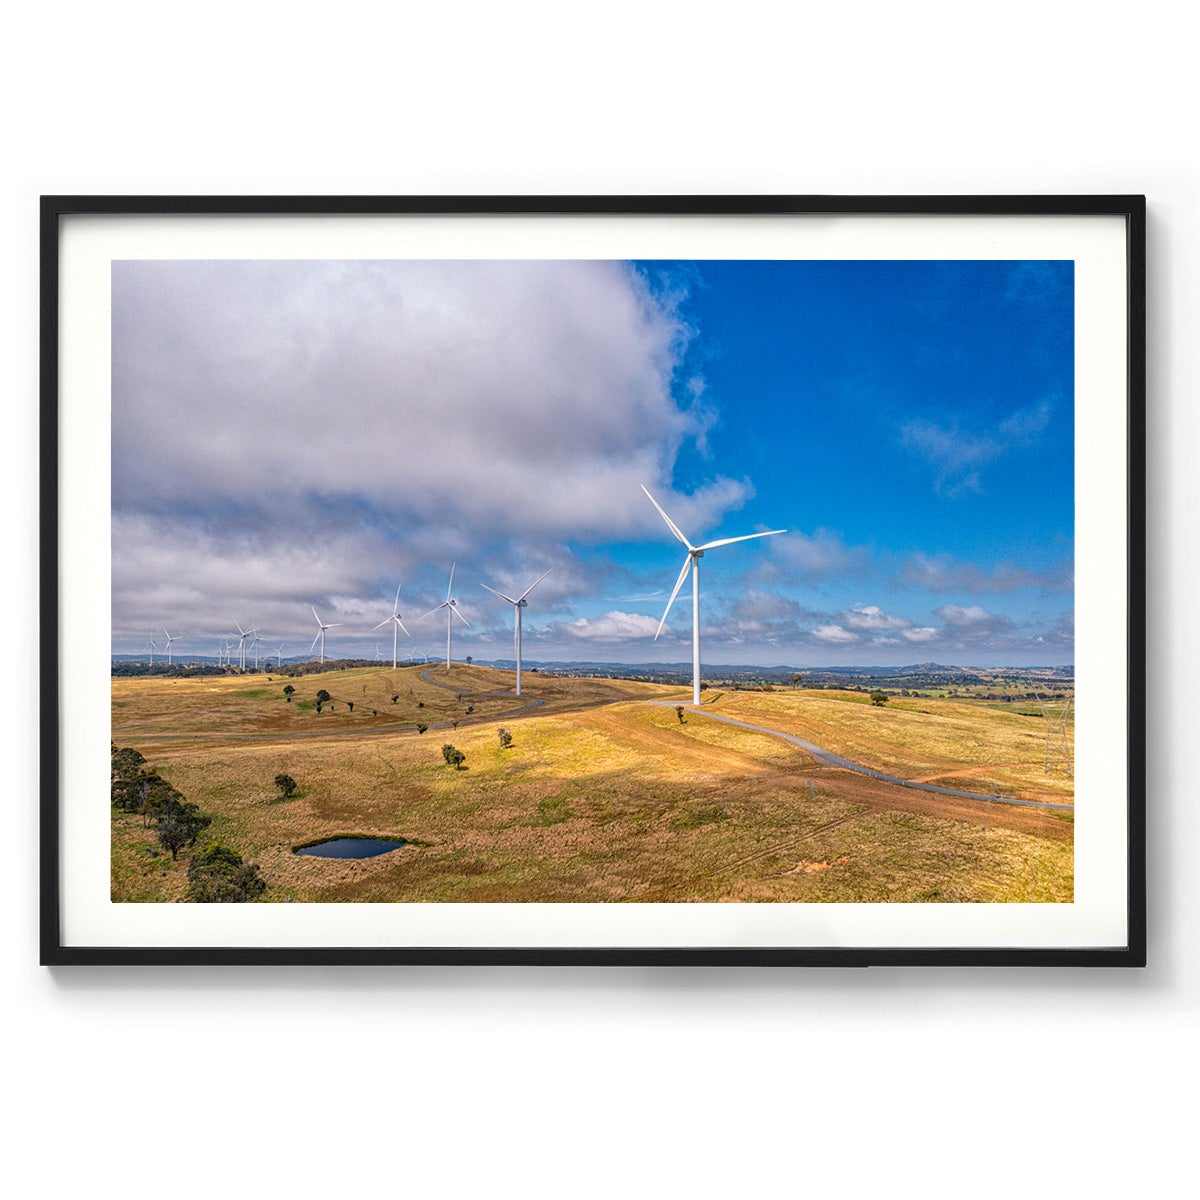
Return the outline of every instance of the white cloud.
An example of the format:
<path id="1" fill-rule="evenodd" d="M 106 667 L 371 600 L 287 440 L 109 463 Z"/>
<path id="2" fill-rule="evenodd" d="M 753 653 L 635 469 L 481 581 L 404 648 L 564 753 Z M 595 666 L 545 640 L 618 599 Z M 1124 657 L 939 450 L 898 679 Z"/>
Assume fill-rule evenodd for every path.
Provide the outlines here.
<path id="1" fill-rule="evenodd" d="M 991 429 L 969 430 L 956 423 L 945 425 L 921 418 L 909 420 L 900 428 L 900 444 L 926 462 L 935 471 L 934 486 L 938 492 L 950 496 L 983 491 L 982 472 L 984 467 L 1013 449 L 1028 446 L 1047 431 L 1053 418 L 1054 406 L 1049 400 L 1044 400 L 1033 405 L 1017 410 L 1001 420 Z"/>
<path id="2" fill-rule="evenodd" d="M 841 614 L 841 624 L 852 629 L 867 631 L 891 630 L 904 629 L 913 623 L 905 618 L 887 613 L 877 606 L 871 605 L 859 605 Z"/>
<path id="3" fill-rule="evenodd" d="M 716 416 L 699 373 L 676 379 L 693 331 L 678 314 L 679 295 L 657 291 L 631 268 L 615 262 L 119 262 L 113 268 L 113 638 L 133 637 L 164 613 L 192 629 L 223 628 L 238 617 L 301 629 L 308 603 L 339 593 L 348 613 L 392 594 L 399 578 L 416 604 L 438 601 L 434 578 L 465 558 L 488 583 L 511 564 L 564 564 L 567 542 L 598 544 L 607 538 L 672 539 L 638 485 L 645 484 L 696 540 L 714 530 L 753 493 L 748 481 L 717 477 L 682 497 L 668 486 L 677 454 L 686 442 L 701 444 Z M 538 593 L 542 608 L 588 591 L 580 572 L 552 575 Z M 592 563 L 586 582 L 595 586 L 607 569 Z"/>
<path id="4" fill-rule="evenodd" d="M 902 631 L 902 636 L 909 641 L 915 643 L 923 643 L 932 641 L 940 636 L 940 630 L 930 627 L 919 627 L 907 629 Z"/>
<path id="5" fill-rule="evenodd" d="M 858 641 L 857 635 L 839 626 L 830 624 L 819 627 L 813 631 L 813 636 L 821 641 L 831 643 L 848 643 Z"/>
<path id="6" fill-rule="evenodd" d="M 637 484 L 661 487 L 683 442 L 703 436 L 712 419 L 693 380 L 686 407 L 673 399 L 674 375 L 691 332 L 637 274 L 621 264 L 604 262 L 186 263 L 115 263 L 113 324 L 114 500 L 117 508 L 211 507 L 215 499 L 278 515 L 352 497 L 401 521 L 419 519 L 472 530 L 603 536 L 646 533 L 655 519 Z M 743 484 L 718 479 L 677 508 L 697 527 L 710 527 L 746 496 Z"/>
<path id="7" fill-rule="evenodd" d="M 1033 571 L 1012 563 L 1004 562 L 985 568 L 973 563 L 957 561 L 947 554 L 927 555 L 918 552 L 911 555 L 903 566 L 901 577 L 905 583 L 931 591 L 974 593 L 1009 593 L 1027 588 L 1036 588 L 1046 593 L 1070 593 L 1074 586 L 1073 564 L 1069 559 L 1046 571 Z"/>
<path id="8" fill-rule="evenodd" d="M 553 623 L 545 632 L 545 637 L 550 638 L 560 635 L 568 639 L 589 642 L 620 643 L 636 639 L 653 639 L 658 628 L 658 620 L 643 614 L 611 611 L 596 619 L 580 618 L 574 621 Z M 668 636 L 669 630 L 664 628 L 663 637 Z"/>
<path id="9" fill-rule="evenodd" d="M 838 533 L 820 528 L 811 536 L 799 532 L 787 534 L 770 539 L 770 549 L 777 561 L 804 578 L 815 580 L 862 569 L 868 557 L 865 547 L 848 547 Z"/>

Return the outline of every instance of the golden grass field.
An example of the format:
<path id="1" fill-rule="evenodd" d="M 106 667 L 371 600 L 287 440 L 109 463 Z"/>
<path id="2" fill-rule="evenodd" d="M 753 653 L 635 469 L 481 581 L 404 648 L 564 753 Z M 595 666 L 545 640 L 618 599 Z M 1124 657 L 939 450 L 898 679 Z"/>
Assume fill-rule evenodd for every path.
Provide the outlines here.
<path id="1" fill-rule="evenodd" d="M 455 665 L 448 677 L 444 666 L 333 670 L 290 680 L 281 674 L 178 679 L 155 677 L 113 679 L 113 741 L 133 748 L 214 821 L 207 834 L 260 865 L 269 887 L 261 902 L 303 901 L 1068 902 L 1073 896 L 1073 824 L 1069 814 L 925 794 L 819 764 L 793 744 L 687 713 L 682 725 L 673 708 L 641 703 L 655 698 L 688 704 L 691 690 L 620 680 L 566 679 L 526 672 L 520 701 L 512 695 L 513 673 Z M 898 700 L 876 709 L 860 693 L 804 692 L 706 692 L 704 709 L 792 733 L 856 761 L 908 778 L 1061 803 L 1072 802 L 1071 779 L 1062 772 L 1043 773 L 1044 727 L 1039 719 L 946 699 Z M 184 896 L 189 850 L 172 863 L 136 815 L 113 816 L 112 895 L 118 901 L 178 900 Z M 379 858 L 351 861 L 296 856 L 294 847 L 345 834 L 403 837 L 411 844 Z M 299 793 L 284 802 L 272 781 L 282 771 L 297 780 Z M 446 764 L 440 749 L 449 741 L 467 754 L 462 771 Z M 313 698 L 321 687 L 334 698 L 319 715 Z M 543 702 L 519 716 L 500 715 L 535 699 Z M 512 747 L 500 747 L 500 726 L 512 731 Z M 297 689 L 289 704 L 281 691 L 288 682 Z M 509 689 L 507 697 L 471 694 Z"/>

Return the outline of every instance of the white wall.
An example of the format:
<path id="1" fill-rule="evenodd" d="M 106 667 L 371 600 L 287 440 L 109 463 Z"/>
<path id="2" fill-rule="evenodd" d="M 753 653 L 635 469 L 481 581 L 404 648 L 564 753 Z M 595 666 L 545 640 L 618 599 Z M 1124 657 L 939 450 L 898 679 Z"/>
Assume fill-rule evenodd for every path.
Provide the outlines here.
<path id="1" fill-rule="evenodd" d="M 3 390 L 11 471 L 3 545 L 12 676 L 3 714 L 11 863 L 1 882 L 4 931 L 6 1173 L 42 1172 L 17 1194 L 86 1195 L 102 1185 L 188 1197 L 231 1185 L 247 1193 L 316 1195 L 335 1187 L 425 1195 L 799 1195 L 921 1191 L 929 1195 L 1166 1195 L 1172 1168 L 1188 1177 L 1197 1056 L 1197 801 L 1186 759 L 1193 742 L 1196 634 L 1185 613 L 1195 591 L 1197 214 L 1200 210 L 1191 37 L 1162 0 L 1129 6 L 1052 3 L 788 5 L 488 5 L 134 4 L 23 7 L 8 15 L 3 93 Z M 1147 192 L 1150 201 L 1151 967 L 1143 972 L 1080 971 L 254 970 L 45 970 L 36 964 L 36 660 L 25 633 L 35 621 L 37 194 L 42 193 L 1091 192 Z"/>

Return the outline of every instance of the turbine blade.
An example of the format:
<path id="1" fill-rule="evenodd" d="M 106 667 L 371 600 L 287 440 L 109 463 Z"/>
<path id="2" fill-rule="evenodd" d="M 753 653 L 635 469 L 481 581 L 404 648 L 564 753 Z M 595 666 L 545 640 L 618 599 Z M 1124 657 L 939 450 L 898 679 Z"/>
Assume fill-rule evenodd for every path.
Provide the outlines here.
<path id="1" fill-rule="evenodd" d="M 446 601 L 416 619 L 423 619 L 435 613 L 448 606 L 448 601 Z"/>
<path id="2" fill-rule="evenodd" d="M 690 551 L 694 548 L 688 540 L 645 487 L 646 486 L 642 485 L 642 489 L 660 514 L 668 526 L 675 535 Z"/>
<path id="3" fill-rule="evenodd" d="M 320 639 L 321 633 L 319 630 L 316 636 L 315 636 L 311 647 L 310 648 L 310 654 L 315 650 L 317 643 Z"/>
<path id="4" fill-rule="evenodd" d="M 335 623 L 324 626 L 325 629 L 338 627 L 342 627 L 344 623 Z"/>
<path id="5" fill-rule="evenodd" d="M 517 605 L 518 601 L 495 589 L 485 584 L 481 584 L 484 588 L 511 604 Z"/>
<path id="6" fill-rule="evenodd" d="M 542 574 L 522 595 L 519 600 L 525 599 L 534 589 L 554 568 L 552 567 Z"/>
<path id="7" fill-rule="evenodd" d="M 398 613 L 398 600 L 401 589 L 401 584 L 398 584 L 396 591 L 394 602 L 394 613 Z"/>
<path id="8" fill-rule="evenodd" d="M 407 636 L 411 637 L 411 635 L 404 626 L 402 621 L 396 616 L 396 624 L 405 632 Z"/>
<path id="9" fill-rule="evenodd" d="M 447 601 L 449 601 L 451 597 L 453 579 L 456 563 L 452 563 L 452 567 L 449 579 L 447 594 Z"/>
<path id="10" fill-rule="evenodd" d="M 462 620 L 464 624 L 470 625 L 469 622 L 455 606 L 449 606 L 451 612 Z"/>
<path id="11" fill-rule="evenodd" d="M 766 532 L 719 540 L 708 543 L 703 546 L 696 548 L 702 551 L 738 542 L 788 532 L 785 530 L 775 530 Z"/>
<path id="12" fill-rule="evenodd" d="M 382 621 L 372 629 L 376 630 L 391 622 L 394 618 L 390 617 Z"/>
<path id="13" fill-rule="evenodd" d="M 321 624 L 321 620 L 314 607 L 310 605 L 310 608 L 313 614 L 319 625 Z M 240 629 L 240 623 L 239 625 L 239 631 Z"/>
<path id="14" fill-rule="evenodd" d="M 659 635 L 664 625 L 672 605 L 682 586 L 692 561 L 692 555 L 689 553 L 684 562 L 683 567 L 669 599 L 658 629 L 655 635 L 655 640 Z"/>

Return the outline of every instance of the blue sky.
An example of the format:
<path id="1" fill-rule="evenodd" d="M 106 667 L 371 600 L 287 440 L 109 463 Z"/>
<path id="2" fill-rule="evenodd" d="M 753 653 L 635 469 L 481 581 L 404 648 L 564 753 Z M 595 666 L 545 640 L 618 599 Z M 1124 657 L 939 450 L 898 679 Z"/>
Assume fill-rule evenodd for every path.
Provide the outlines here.
<path id="1" fill-rule="evenodd" d="M 414 649 L 436 653 L 446 635 L 438 620 L 408 621 L 443 600 L 451 562 L 458 562 L 454 590 L 472 627 L 455 629 L 455 655 L 510 656 L 512 612 L 479 585 L 520 590 L 553 566 L 531 599 L 524 626 L 527 659 L 685 662 L 690 656 L 691 597 L 685 587 L 658 642 L 652 639 L 684 554 L 639 487 L 644 483 L 694 543 L 777 528 L 787 533 L 713 550 L 701 564 L 702 649 L 705 662 L 804 665 L 940 662 L 991 666 L 1073 663 L 1073 272 L 1071 262 L 120 262 L 113 267 L 113 652 L 136 652 L 165 627 L 180 637 L 175 650 L 211 653 L 221 636 L 252 623 L 287 654 L 306 652 L 316 631 L 309 605 L 342 628 L 329 634 L 329 655 L 372 655 L 391 635 L 370 628 L 389 614 L 396 584 Z"/>

